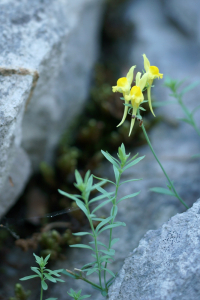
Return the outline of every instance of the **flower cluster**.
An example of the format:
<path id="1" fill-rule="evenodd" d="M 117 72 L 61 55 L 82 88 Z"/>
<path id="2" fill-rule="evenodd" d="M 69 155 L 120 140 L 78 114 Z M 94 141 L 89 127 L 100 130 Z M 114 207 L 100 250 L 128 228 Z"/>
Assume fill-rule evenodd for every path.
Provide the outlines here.
<path id="1" fill-rule="evenodd" d="M 146 72 L 142 75 L 139 71 L 136 75 L 136 85 L 131 88 L 131 86 L 133 79 L 135 66 L 132 66 L 126 76 L 121 78 L 117 80 L 117 85 L 112 87 L 113 92 L 119 92 L 123 94 L 123 98 L 125 102 L 125 107 L 123 116 L 121 121 L 118 126 L 122 125 L 125 120 L 128 113 L 128 108 L 131 107 L 132 109 L 132 116 L 129 137 L 131 133 L 135 122 L 135 118 L 140 105 L 144 100 L 143 90 L 147 87 L 147 91 L 149 106 L 152 113 L 155 117 L 152 107 L 151 100 L 151 87 L 154 79 L 159 78 L 163 78 L 163 74 L 159 73 L 159 69 L 155 66 L 151 66 L 150 63 L 145 54 L 143 54 L 144 62 L 144 68 Z M 131 102 L 131 105 L 128 103 Z"/>

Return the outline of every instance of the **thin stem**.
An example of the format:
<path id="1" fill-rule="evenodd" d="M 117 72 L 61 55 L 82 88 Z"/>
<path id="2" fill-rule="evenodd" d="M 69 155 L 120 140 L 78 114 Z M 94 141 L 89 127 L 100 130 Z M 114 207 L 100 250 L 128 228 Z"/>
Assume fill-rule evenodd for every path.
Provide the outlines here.
<path id="1" fill-rule="evenodd" d="M 146 139 L 149 146 L 154 156 L 161 168 L 169 183 L 174 193 L 181 203 L 188 209 L 189 207 L 187 205 L 179 195 L 176 190 L 173 184 L 167 174 L 164 168 L 158 158 L 154 150 L 148 137 L 147 133 L 145 129 L 144 124 L 141 125 L 143 126 L 141 126 Z"/>
<path id="2" fill-rule="evenodd" d="M 120 180 L 122 172 L 121 168 L 119 171 L 119 174 L 118 179 L 116 183 L 116 187 L 115 196 L 113 200 L 113 212 L 114 214 L 116 203 L 117 197 L 119 185 Z M 113 231 L 112 227 L 110 230 L 109 245 L 108 251 L 110 250 L 112 238 L 112 229 Z M 107 291 L 106 278 L 106 271 L 105 269 L 104 272 L 104 280 L 105 288 Z M 107 263 L 106 261 L 105 266 L 104 268 L 106 269 L 107 267 Z M 111 222 L 112 225 L 114 222 L 114 217 Z"/>
<path id="3" fill-rule="evenodd" d="M 100 251 L 98 251 L 97 238 L 96 234 L 93 224 L 92 220 L 89 216 L 88 221 L 89 219 L 90 226 L 92 230 L 95 242 L 95 249 L 98 266 L 99 272 L 99 281 L 101 289 L 102 289 L 101 274 L 101 264 L 99 258 L 98 252 Z M 85 201 L 87 210 L 88 211 L 88 215 L 90 216 L 90 212 L 89 205 L 88 201 Z M 84 197 L 83 198 L 84 200 Z"/>
<path id="4" fill-rule="evenodd" d="M 41 277 L 42 275 L 41 280 L 41 287 L 40 300 L 44 299 L 43 298 L 43 290 L 42 286 L 43 274 L 43 268 L 41 268 Z"/>
<path id="5" fill-rule="evenodd" d="M 181 95 L 178 95 L 176 92 L 174 95 L 176 99 L 177 97 L 178 103 L 179 103 L 187 118 L 190 120 L 191 124 L 199 136 L 200 136 L 200 131 L 196 124 L 196 122 L 194 120 L 193 116 L 188 110 L 184 103 L 183 103 Z"/>

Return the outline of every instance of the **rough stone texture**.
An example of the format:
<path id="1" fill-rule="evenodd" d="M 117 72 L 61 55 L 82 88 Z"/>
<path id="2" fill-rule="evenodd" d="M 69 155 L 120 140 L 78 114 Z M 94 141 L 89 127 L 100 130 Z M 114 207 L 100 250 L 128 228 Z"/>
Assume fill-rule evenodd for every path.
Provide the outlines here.
<path id="1" fill-rule="evenodd" d="M 91 70 L 98 54 L 98 35 L 101 19 L 103 4 L 104 0 L 78 0 L 74 1 L 68 0 L 21 1 L 3 0 L 0 4 L 0 97 L 0 154 L 0 200 L 3 204 L 6 200 L 2 195 L 2 189 L 11 171 L 13 163 L 17 158 L 17 154 L 22 144 L 23 149 L 27 152 L 33 168 L 37 169 L 41 160 L 51 161 L 55 147 L 63 131 L 80 111 L 88 92 Z M 20 164 L 23 171 L 21 179 L 24 186 L 28 172 L 28 164 Z M 10 203 L 14 201 L 18 193 L 19 188 L 16 183 L 15 192 L 11 192 L 13 199 Z"/>
<path id="2" fill-rule="evenodd" d="M 200 199 L 193 207 L 183 214 L 178 214 L 162 226 L 161 230 L 149 231 L 140 242 L 138 248 L 135 249 L 126 260 L 118 277 L 109 292 L 109 300 L 131 300 L 136 299 L 147 300 L 174 300 L 178 299 L 187 300 L 187 299 L 196 300 L 200 298 L 200 288 L 198 283 L 200 274 L 200 242 L 199 238 L 200 232 Z"/>

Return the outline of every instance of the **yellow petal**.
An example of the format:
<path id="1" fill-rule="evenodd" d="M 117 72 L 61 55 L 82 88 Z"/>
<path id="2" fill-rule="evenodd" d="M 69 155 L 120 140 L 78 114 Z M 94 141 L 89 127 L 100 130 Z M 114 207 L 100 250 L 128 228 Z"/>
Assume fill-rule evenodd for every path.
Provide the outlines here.
<path id="1" fill-rule="evenodd" d="M 130 88 L 133 80 L 134 70 L 136 67 L 137 66 L 132 66 L 126 76 L 127 79 L 130 86 Z"/>
<path id="2" fill-rule="evenodd" d="M 121 126 L 124 122 L 126 118 L 128 111 L 128 106 L 125 106 L 124 111 L 123 117 L 121 121 L 117 126 L 117 127 Z"/>
<path id="3" fill-rule="evenodd" d="M 148 79 L 148 75 L 149 74 L 145 73 L 140 80 L 139 85 L 139 86 L 141 90 L 142 92 L 147 83 Z"/>
<path id="4" fill-rule="evenodd" d="M 136 86 L 139 86 L 141 76 L 141 72 L 137 72 L 136 77 Z"/>
<path id="5" fill-rule="evenodd" d="M 147 90 L 148 99 L 149 105 L 151 111 L 155 118 L 155 115 L 152 108 L 151 97 L 151 85 L 150 85 Z"/>
<path id="6" fill-rule="evenodd" d="M 130 137 L 133 127 L 134 127 L 135 119 L 137 111 L 137 107 L 135 104 L 133 107 L 132 117 L 135 116 L 135 117 L 131 119 L 131 123 L 130 128 L 129 135 Z"/>
<path id="7" fill-rule="evenodd" d="M 148 72 L 150 67 L 150 63 L 145 54 L 143 54 L 144 62 L 144 68 L 146 72 Z"/>
<path id="8" fill-rule="evenodd" d="M 112 86 L 112 90 L 113 92 L 117 92 L 118 91 L 118 87 L 116 86 Z"/>

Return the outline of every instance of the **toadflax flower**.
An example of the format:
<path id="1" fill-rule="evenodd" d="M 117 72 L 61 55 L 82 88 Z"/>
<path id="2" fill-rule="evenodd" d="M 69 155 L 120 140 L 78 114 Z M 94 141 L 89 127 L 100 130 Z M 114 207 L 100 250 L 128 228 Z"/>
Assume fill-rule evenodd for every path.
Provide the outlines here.
<path id="1" fill-rule="evenodd" d="M 144 62 L 144 68 L 146 72 L 146 74 L 148 74 L 147 82 L 149 86 L 148 85 L 147 91 L 149 106 L 152 113 L 155 117 L 155 115 L 152 108 L 151 99 L 151 87 L 154 79 L 159 78 L 163 78 L 163 74 L 159 73 L 159 71 L 158 67 L 154 66 L 151 66 L 150 63 L 145 54 L 143 54 Z"/>
<path id="2" fill-rule="evenodd" d="M 132 66 L 127 74 L 127 76 L 125 77 L 119 78 L 117 82 L 117 85 L 112 87 L 113 92 L 118 92 L 122 93 L 125 101 L 125 104 L 128 104 L 130 100 L 130 93 L 131 85 L 133 80 L 134 70 L 136 66 Z M 117 126 L 117 127 L 123 124 L 126 118 L 128 111 L 128 106 L 125 106 L 124 111 L 124 113 L 121 121 Z"/>
<path id="3" fill-rule="evenodd" d="M 141 74 L 139 71 L 136 76 L 136 85 L 131 88 L 130 95 L 132 107 L 133 107 L 131 124 L 129 133 L 129 137 L 131 133 L 135 122 L 135 118 L 140 104 L 144 101 L 144 97 L 142 92 L 146 84 L 148 76 L 145 72 L 141 79 Z"/>

